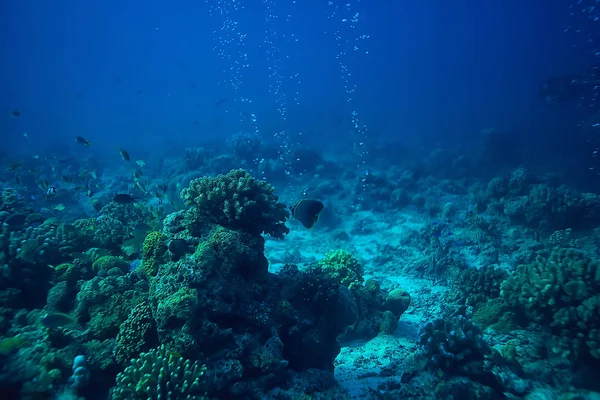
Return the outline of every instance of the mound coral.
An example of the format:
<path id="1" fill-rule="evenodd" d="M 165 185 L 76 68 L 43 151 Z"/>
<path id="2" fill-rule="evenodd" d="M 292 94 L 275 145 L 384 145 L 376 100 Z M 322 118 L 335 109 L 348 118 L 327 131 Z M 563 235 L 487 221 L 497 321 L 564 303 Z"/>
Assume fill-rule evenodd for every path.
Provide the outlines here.
<path id="1" fill-rule="evenodd" d="M 161 260 L 167 252 L 167 247 L 165 243 L 165 236 L 159 232 L 150 232 L 146 237 L 143 243 L 142 254 L 143 254 L 142 261 L 142 267 L 148 276 L 151 277 L 156 275 Z"/>
<path id="2" fill-rule="evenodd" d="M 397 320 L 409 307 L 411 302 L 411 298 L 409 294 L 405 289 L 398 288 L 391 291 L 388 295 L 384 304 L 384 308 L 393 313 Z"/>
<path id="3" fill-rule="evenodd" d="M 363 279 L 364 267 L 352 254 L 344 250 L 335 250 L 326 254 L 323 259 L 319 261 L 318 265 L 327 275 L 331 276 L 334 280 L 343 285 L 349 287 L 353 285 L 362 285 Z"/>
<path id="4" fill-rule="evenodd" d="M 103 256 L 99 258 L 93 262 L 92 267 L 95 272 L 103 271 L 107 271 L 113 268 L 116 268 L 126 273 L 129 269 L 129 263 L 126 261 L 118 257 L 107 255 L 108 256 Z"/>
<path id="5" fill-rule="evenodd" d="M 190 182 L 189 187 L 182 190 L 181 197 L 185 204 L 191 207 L 188 218 L 190 224 L 198 223 L 204 221 L 222 226 L 231 229 L 243 231 L 255 235 L 264 233 L 280 239 L 290 231 L 284 224 L 290 214 L 284 204 L 278 202 L 278 197 L 274 195 L 274 189 L 272 185 L 255 179 L 245 170 L 239 169 L 230 171 L 227 175 L 218 175 L 214 177 L 203 177 L 195 179 Z"/>

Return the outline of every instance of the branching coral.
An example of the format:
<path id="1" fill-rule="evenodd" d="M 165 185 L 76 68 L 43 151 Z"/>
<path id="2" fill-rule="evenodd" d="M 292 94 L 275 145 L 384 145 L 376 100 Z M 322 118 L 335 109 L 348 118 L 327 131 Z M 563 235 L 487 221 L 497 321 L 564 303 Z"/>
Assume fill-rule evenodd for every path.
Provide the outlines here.
<path id="1" fill-rule="evenodd" d="M 185 204 L 192 207 L 188 218 L 192 224 L 202 220 L 228 228 L 243 231 L 255 235 L 264 233 L 276 238 L 281 238 L 290 231 L 284 224 L 289 214 L 284 204 L 278 202 L 278 197 L 274 195 L 274 188 L 268 183 L 254 179 L 248 172 L 240 169 L 231 171 L 227 174 L 214 177 L 203 177 L 191 181 L 189 187 L 182 190 L 181 197 Z"/>
<path id="2" fill-rule="evenodd" d="M 489 345 L 485 341 L 479 328 L 468 319 L 459 314 L 458 316 L 443 319 L 441 318 L 428 323 L 419 331 L 419 343 L 423 352 L 428 356 L 430 365 L 447 372 L 460 372 L 473 362 L 480 365 L 484 359 L 485 355 L 489 354 L 491 350 Z"/>
<path id="3" fill-rule="evenodd" d="M 532 263 L 519 266 L 514 274 L 505 280 L 502 286 L 502 296 L 512 306 L 524 313 L 526 317 L 550 328 L 555 337 L 557 344 L 555 351 L 574 358 L 584 357 L 588 355 L 600 359 L 600 297 L 600 263 L 587 257 L 583 253 L 573 249 L 555 248 L 547 259 L 539 255 Z"/>
<path id="4" fill-rule="evenodd" d="M 190 360 L 186 360 L 162 346 L 157 349 L 141 354 L 139 358 L 131 360 L 131 365 L 117 375 L 117 385 L 113 390 L 112 396 L 113 400 L 156 399 L 206 399 L 203 388 L 205 379 L 206 367 Z"/>

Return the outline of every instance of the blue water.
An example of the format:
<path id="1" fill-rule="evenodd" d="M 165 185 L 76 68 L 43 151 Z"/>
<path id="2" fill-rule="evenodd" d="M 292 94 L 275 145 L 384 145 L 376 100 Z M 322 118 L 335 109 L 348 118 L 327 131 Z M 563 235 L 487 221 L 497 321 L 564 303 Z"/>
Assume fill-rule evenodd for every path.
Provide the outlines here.
<path id="1" fill-rule="evenodd" d="M 21 0 L 0 3 L 0 352 L 0 390 L 7 398 L 139 398 L 116 389 L 124 374 L 130 379 L 148 356 L 209 366 L 204 389 L 210 398 L 236 399 L 341 398 L 496 398 L 579 394 L 592 398 L 600 388 L 590 377 L 598 366 L 599 311 L 582 312 L 600 291 L 598 256 L 600 149 L 600 14 L 593 0 L 474 1 L 246 0 L 85 2 Z M 272 184 L 276 198 L 239 191 L 219 209 L 180 197 L 192 180 L 242 168 L 261 184 Z M 317 199 L 324 207 L 321 213 L 272 218 L 269 207 L 281 200 L 281 213 L 300 199 Z M 347 270 L 328 282 L 325 261 L 338 248 L 357 258 L 340 257 Z M 411 306 L 400 313 L 389 292 L 405 289 Z M 563 86 L 550 89 L 562 99 L 551 105 L 541 92 L 552 77 Z M 537 270 L 555 288 L 556 299 L 535 285 Z M 489 322 L 494 310 L 502 310 L 507 331 Z M 159 231 L 163 246 L 148 250 L 144 240 Z M 520 298 L 509 286 L 521 281 L 532 283 Z M 272 238 L 283 223 L 291 230 L 283 241 Z M 447 343 L 429 331 L 447 326 Z M 581 282 L 588 284 L 580 297 L 572 294 Z M 579 261 L 590 267 L 585 274 L 573 267 Z M 466 359 L 478 365 L 470 370 L 460 363 Z M 143 360 L 126 371 L 130 358 Z M 538 300 L 541 316 L 530 308 Z M 219 195 L 234 187 L 222 184 Z"/>

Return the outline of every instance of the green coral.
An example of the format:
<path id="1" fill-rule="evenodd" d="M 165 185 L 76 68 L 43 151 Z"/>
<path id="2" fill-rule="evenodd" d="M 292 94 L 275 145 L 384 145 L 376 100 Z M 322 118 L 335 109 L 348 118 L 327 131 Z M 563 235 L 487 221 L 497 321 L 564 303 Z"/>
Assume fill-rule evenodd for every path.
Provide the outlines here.
<path id="1" fill-rule="evenodd" d="M 205 389 L 205 375 L 208 369 L 196 361 L 193 362 L 167 350 L 164 345 L 157 349 L 141 354 L 138 358 L 131 360 L 131 364 L 122 372 L 117 375 L 117 384 L 112 391 L 112 400 L 123 400 L 172 399 L 191 399 L 200 400 L 207 399 Z"/>
<path id="2" fill-rule="evenodd" d="M 339 249 L 327 253 L 318 263 L 318 265 L 323 271 L 337 282 L 345 286 L 350 287 L 353 285 L 362 285 L 363 281 L 364 268 L 361 262 L 357 259 L 349 252 L 344 250 Z"/>
<path id="3" fill-rule="evenodd" d="M 502 286 L 502 296 L 510 305 L 524 314 L 527 318 L 550 328 L 555 337 L 556 346 L 553 350 L 573 358 L 583 357 L 589 355 L 600 360 L 600 342 L 598 332 L 600 328 L 600 270 L 600 263 L 588 257 L 580 251 L 570 248 L 555 248 L 547 258 L 538 255 L 533 262 L 519 266 L 514 274 L 505 280 Z"/>
<path id="4" fill-rule="evenodd" d="M 251 276 L 258 277 L 264 276 L 268 271 L 268 262 L 264 255 L 264 239 L 249 234 L 228 229 L 222 227 L 218 227 L 211 232 L 207 239 L 199 244 L 194 255 L 197 265 L 204 270 L 211 270 L 215 268 L 219 276 L 228 276 L 238 274 L 247 277 Z"/>
<path id="5" fill-rule="evenodd" d="M 108 255 L 99 257 L 96 261 L 94 261 L 92 265 L 92 269 L 96 272 L 103 271 L 107 271 L 114 268 L 117 268 L 124 272 L 127 272 L 129 268 L 129 263 L 126 261 L 118 257 Z"/>
<path id="6" fill-rule="evenodd" d="M 146 274 L 151 277 L 156 275 L 161 261 L 167 251 L 167 247 L 165 243 L 165 236 L 159 232 L 150 232 L 146 237 L 143 243 L 142 252 L 142 263 L 141 265 Z"/>
<path id="7" fill-rule="evenodd" d="M 182 190 L 181 197 L 186 206 L 191 206 L 187 218 L 189 224 L 198 224 L 205 221 L 231 229 L 243 231 L 255 235 L 264 233 L 276 238 L 283 238 L 284 234 L 289 233 L 289 229 L 285 226 L 285 222 L 289 216 L 286 206 L 278 201 L 278 197 L 274 195 L 274 187 L 266 182 L 254 179 L 249 173 L 241 169 L 231 171 L 225 175 L 218 175 L 214 177 L 203 177 L 195 179 L 190 182 L 189 187 Z"/>
<path id="8" fill-rule="evenodd" d="M 155 325 L 149 305 L 146 301 L 142 301 L 132 309 L 126 321 L 121 324 L 116 338 L 113 352 L 116 361 L 120 364 L 124 364 L 133 358 L 138 356 L 141 351 L 151 349 L 157 341 Z"/>

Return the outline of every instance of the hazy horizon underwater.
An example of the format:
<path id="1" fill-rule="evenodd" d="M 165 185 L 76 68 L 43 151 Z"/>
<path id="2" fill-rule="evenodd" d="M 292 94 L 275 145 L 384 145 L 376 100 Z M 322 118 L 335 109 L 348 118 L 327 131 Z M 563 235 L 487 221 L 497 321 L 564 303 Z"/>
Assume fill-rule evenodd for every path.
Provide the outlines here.
<path id="1" fill-rule="evenodd" d="M 246 0 L 86 2 L 25 0 L 1 3 L 0 150 L 0 399 L 52 400 L 161 399 L 290 400 L 487 399 L 600 400 L 600 31 L 600 11 L 595 0 L 472 1 Z"/>

